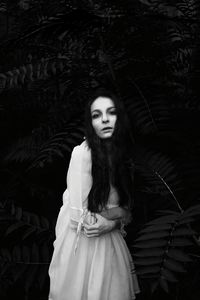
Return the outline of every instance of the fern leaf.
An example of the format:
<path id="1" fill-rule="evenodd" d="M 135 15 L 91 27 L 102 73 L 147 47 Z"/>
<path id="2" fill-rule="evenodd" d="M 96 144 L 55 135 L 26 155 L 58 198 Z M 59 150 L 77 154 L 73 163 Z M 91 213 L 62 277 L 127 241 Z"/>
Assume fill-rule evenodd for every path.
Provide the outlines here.
<path id="1" fill-rule="evenodd" d="M 178 214 L 176 215 L 169 215 L 160 217 L 155 219 L 151 221 L 146 224 L 147 226 L 150 225 L 167 224 L 165 223 L 170 224 L 172 224 L 177 222 L 177 216 L 179 216 Z"/>
<path id="2" fill-rule="evenodd" d="M 176 237 L 172 239 L 171 246 L 174 247 L 183 247 L 193 245 L 193 242 L 190 240 L 186 238 L 182 238 L 184 237 L 180 238 Z"/>
<path id="3" fill-rule="evenodd" d="M 170 270 L 176 272 L 186 272 L 182 265 L 182 264 L 175 260 L 171 259 L 167 259 L 165 260 L 163 265 Z"/>
<path id="4" fill-rule="evenodd" d="M 15 283 L 19 278 L 21 278 L 26 271 L 27 269 L 27 265 L 25 264 L 21 264 L 16 267 L 18 268 L 14 268 L 13 271 L 13 279 Z"/>
<path id="5" fill-rule="evenodd" d="M 141 230 L 140 229 L 140 234 L 154 232 L 154 231 L 158 231 L 157 225 L 156 227 L 155 224 L 151 226 L 148 226 L 145 228 Z M 171 229 L 171 224 L 169 223 L 167 224 L 159 224 L 159 229 L 162 230 L 167 230 Z"/>
<path id="6" fill-rule="evenodd" d="M 146 234 L 141 235 L 140 237 L 135 240 L 135 242 L 144 241 L 142 240 L 147 240 L 156 239 L 163 238 L 169 235 L 169 232 L 167 231 L 153 231 L 155 232 L 151 232 Z"/>
<path id="7" fill-rule="evenodd" d="M 142 267 L 137 269 L 137 274 L 140 275 L 152 274 L 156 274 L 160 272 L 160 267 L 158 266 L 148 266 L 144 268 Z"/>
<path id="8" fill-rule="evenodd" d="M 15 217 L 17 220 L 21 220 L 22 218 L 22 208 L 20 207 L 15 207 Z"/>
<path id="9" fill-rule="evenodd" d="M 156 256 L 161 257 L 162 257 L 163 254 L 164 256 L 164 251 L 166 251 L 162 248 L 152 248 L 148 249 L 142 249 L 138 251 L 133 254 L 136 257 L 155 257 L 153 256 L 158 257 Z"/>
<path id="10" fill-rule="evenodd" d="M 8 228 L 5 233 L 5 235 L 7 235 L 13 232 L 14 231 L 15 231 L 21 228 L 25 225 L 24 223 L 19 221 L 18 223 L 15 223 L 8 227 Z"/>
<path id="11" fill-rule="evenodd" d="M 40 220 L 41 226 L 45 229 L 49 229 L 49 223 L 48 219 L 42 216 L 41 215 Z"/>
<path id="12" fill-rule="evenodd" d="M 170 282 L 178 282 L 178 281 L 173 272 L 170 271 L 170 270 L 163 267 L 161 270 L 161 275 L 165 278 Z"/>
<path id="13" fill-rule="evenodd" d="M 193 260 L 189 257 L 190 256 L 182 251 L 182 250 L 174 248 L 173 250 L 173 248 L 171 249 L 167 252 L 167 256 L 168 256 L 175 260 L 183 262 L 190 262 Z"/>
<path id="14" fill-rule="evenodd" d="M 194 206 L 193 206 L 184 211 L 183 215 L 182 216 L 183 218 L 188 217 L 198 216 L 199 215 L 200 217 L 200 205 L 196 205 Z"/>
<path id="15" fill-rule="evenodd" d="M 22 240 L 24 240 L 31 236 L 32 234 L 36 232 L 36 228 L 32 227 L 29 228 L 24 232 L 22 236 Z"/>
<path id="16" fill-rule="evenodd" d="M 160 285 L 166 293 L 169 293 L 169 289 L 168 282 L 162 277 L 160 277 L 159 282 Z"/>
<path id="17" fill-rule="evenodd" d="M 30 223 L 34 225 L 39 228 L 40 228 L 40 220 L 39 216 L 35 215 L 37 214 L 31 213 L 30 214 Z"/>
<path id="18" fill-rule="evenodd" d="M 167 241 L 163 239 L 161 241 L 161 239 L 159 240 L 150 240 L 140 241 L 135 244 L 134 247 L 139 248 L 149 248 L 158 247 L 162 247 L 167 245 Z"/>
<path id="19" fill-rule="evenodd" d="M 178 222 L 178 226 L 179 225 L 189 224 L 195 221 L 195 218 L 187 217 L 183 217 L 185 218 L 179 218 Z"/>
<path id="20" fill-rule="evenodd" d="M 160 265 L 162 262 L 162 257 L 149 257 L 147 258 L 138 258 L 134 260 L 135 265 L 143 266 L 144 264 L 144 266 L 153 265 Z"/>
<path id="21" fill-rule="evenodd" d="M 178 226 L 177 228 L 174 232 L 173 235 L 176 236 L 191 236 L 195 234 L 196 232 L 193 230 L 187 227 L 179 228 Z"/>
<path id="22" fill-rule="evenodd" d="M 150 287 L 151 289 L 151 293 L 154 293 L 157 288 L 158 288 L 159 284 L 160 283 L 156 280 L 154 281 L 153 281 Z"/>

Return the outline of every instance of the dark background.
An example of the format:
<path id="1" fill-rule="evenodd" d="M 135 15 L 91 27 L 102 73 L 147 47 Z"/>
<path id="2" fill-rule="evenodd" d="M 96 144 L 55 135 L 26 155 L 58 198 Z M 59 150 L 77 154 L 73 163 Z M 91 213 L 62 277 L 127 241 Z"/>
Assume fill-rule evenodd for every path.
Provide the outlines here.
<path id="1" fill-rule="evenodd" d="M 200 120 L 199 83 L 200 77 L 199 42 L 199 15 L 200 5 L 198 0 L 185 0 L 177 1 L 165 0 L 109 1 L 13 0 L 5 1 L 0 3 L 0 195 L 0 299 L 5 300 L 16 298 L 22 300 L 47 299 L 49 283 L 48 268 L 53 248 L 55 221 L 62 202 L 62 194 L 66 187 L 66 173 L 72 148 L 83 140 L 83 110 L 92 89 L 99 85 L 107 85 L 119 93 L 129 115 L 135 139 L 135 204 L 132 222 L 127 229 L 128 235 L 126 239 L 131 251 L 136 252 L 136 264 L 142 292 L 138 299 L 154 299 L 199 300 L 200 264 L 199 237 L 200 159 Z M 165 218 L 155 224 L 153 236 L 138 232 L 150 221 L 158 217 L 158 211 L 162 209 Z M 173 244 L 174 235 L 179 237 L 178 244 Z M 168 251 L 174 250 L 173 257 L 169 259 Z M 141 236 L 145 243 L 141 244 L 136 239 Z"/>

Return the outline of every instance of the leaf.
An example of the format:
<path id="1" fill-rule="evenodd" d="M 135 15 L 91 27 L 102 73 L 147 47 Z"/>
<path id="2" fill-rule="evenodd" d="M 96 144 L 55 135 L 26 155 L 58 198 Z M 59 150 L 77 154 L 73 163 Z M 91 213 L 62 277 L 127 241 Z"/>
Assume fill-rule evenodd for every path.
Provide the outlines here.
<path id="1" fill-rule="evenodd" d="M 162 239 L 158 240 L 148 240 L 137 242 L 138 243 L 134 244 L 134 247 L 139 248 L 147 248 L 158 247 L 162 247 L 167 245 L 167 241 Z"/>
<path id="2" fill-rule="evenodd" d="M 160 277 L 159 282 L 160 286 L 162 287 L 165 292 L 169 293 L 169 291 L 168 282 L 162 277 Z"/>
<path id="3" fill-rule="evenodd" d="M 174 215 L 178 217 L 178 216 L 181 214 L 176 211 L 172 210 L 158 210 L 157 212 L 165 215 L 167 215 L 165 214 Z"/>
<path id="4" fill-rule="evenodd" d="M 152 232 L 160 230 L 166 230 L 171 229 L 172 225 L 170 224 L 159 224 L 159 228 L 158 226 L 157 223 L 156 225 L 152 225 L 145 228 L 139 231 L 139 234 L 143 233 Z"/>
<path id="5" fill-rule="evenodd" d="M 135 242 L 146 240 L 157 239 L 164 237 L 169 236 L 169 232 L 167 231 L 158 231 L 160 232 L 155 232 L 141 235 L 140 237 L 135 240 Z"/>
<path id="6" fill-rule="evenodd" d="M 181 247 L 188 246 L 193 244 L 189 239 L 185 238 L 173 238 L 171 243 L 171 247 L 175 247 L 175 246 L 179 247 L 179 246 Z"/>
<path id="7" fill-rule="evenodd" d="M 184 211 L 183 215 L 189 217 L 187 216 L 191 216 L 190 213 L 196 212 L 200 213 L 200 205 L 199 204 L 194 206 L 193 206 Z"/>
<path id="8" fill-rule="evenodd" d="M 143 266 L 148 265 L 153 265 L 160 264 L 162 261 L 162 257 L 149 257 L 145 258 L 139 258 L 138 260 L 138 258 L 134 260 L 134 263 L 137 265 L 141 265 L 139 266 L 145 265 Z"/>
<path id="9" fill-rule="evenodd" d="M 20 207 L 15 207 L 15 216 L 17 220 L 21 220 L 22 216 L 22 208 Z"/>
<path id="10" fill-rule="evenodd" d="M 33 227 L 29 227 L 22 236 L 22 240 L 24 240 L 29 237 L 32 233 L 34 233 L 37 229 Z"/>
<path id="11" fill-rule="evenodd" d="M 163 266 L 164 264 L 164 266 L 172 271 L 179 272 L 186 272 L 184 268 L 181 263 L 178 262 L 172 259 L 166 259 L 164 262 Z"/>
<path id="12" fill-rule="evenodd" d="M 150 248 L 152 249 L 148 249 L 136 250 L 138 251 L 134 253 L 134 256 L 139 257 L 145 257 L 156 256 L 160 256 L 164 254 L 164 249 L 160 248 Z"/>
<path id="13" fill-rule="evenodd" d="M 18 267 L 14 269 L 13 270 L 13 278 L 15 282 L 21 277 L 22 277 L 22 276 L 26 270 L 27 269 L 27 265 L 25 264 L 21 264 L 16 266 Z"/>
<path id="14" fill-rule="evenodd" d="M 154 279 L 158 279 L 159 277 L 159 273 L 154 273 L 156 274 L 150 273 L 146 273 L 148 274 L 142 274 L 138 275 L 141 277 L 139 278 L 146 279 L 150 279 L 150 280 Z"/>
<path id="15" fill-rule="evenodd" d="M 30 216 L 30 223 L 36 226 L 36 227 L 40 227 L 40 223 L 39 216 L 38 216 L 35 214 L 31 213 Z"/>
<path id="16" fill-rule="evenodd" d="M 190 217 L 189 217 L 182 219 L 178 220 L 178 225 L 187 224 L 188 224 L 195 221 L 195 219 Z"/>
<path id="17" fill-rule="evenodd" d="M 188 255 L 182 251 L 178 249 L 174 249 L 176 248 L 172 249 L 171 249 L 167 252 L 166 252 L 168 256 L 176 260 L 184 262 L 189 262 L 193 260 L 188 256 L 190 255 Z"/>
<path id="18" fill-rule="evenodd" d="M 46 229 L 49 229 L 49 223 L 48 219 L 42 216 L 41 215 L 40 220 L 41 226 Z"/>
<path id="19" fill-rule="evenodd" d="M 152 267 L 147 266 L 149 267 L 141 267 L 137 268 L 137 274 L 139 275 L 148 274 L 148 273 L 152 274 L 159 273 L 160 271 L 160 267 L 156 266 L 150 266 Z"/>
<path id="20" fill-rule="evenodd" d="M 176 216 L 174 215 L 166 215 L 168 216 L 164 216 L 153 220 L 147 223 L 146 225 L 150 225 L 161 224 L 169 223 L 168 224 L 176 223 L 177 219 L 176 221 Z"/>
<path id="21" fill-rule="evenodd" d="M 159 282 L 160 281 L 155 280 L 157 281 L 153 281 L 153 283 L 151 285 L 151 291 L 153 294 L 158 287 L 159 283 Z"/>
<path id="22" fill-rule="evenodd" d="M 182 214 L 182 216 L 183 218 L 197 216 L 199 215 L 200 217 L 200 205 L 196 205 L 196 206 L 191 207 Z"/>
<path id="23" fill-rule="evenodd" d="M 195 234 L 196 232 L 189 228 L 185 227 L 186 228 L 177 228 L 173 233 L 174 236 L 184 236 L 188 235 L 191 236 Z"/>
<path id="24" fill-rule="evenodd" d="M 7 235 L 11 233 L 12 233 L 12 232 L 17 230 L 25 225 L 24 223 L 19 221 L 18 223 L 15 223 L 8 227 L 8 228 L 5 233 L 5 235 Z"/>
<path id="25" fill-rule="evenodd" d="M 165 277 L 166 279 L 167 280 L 171 282 L 178 282 L 177 278 L 175 277 L 174 273 L 169 270 L 165 268 L 162 268 L 161 271 L 161 275 Z"/>

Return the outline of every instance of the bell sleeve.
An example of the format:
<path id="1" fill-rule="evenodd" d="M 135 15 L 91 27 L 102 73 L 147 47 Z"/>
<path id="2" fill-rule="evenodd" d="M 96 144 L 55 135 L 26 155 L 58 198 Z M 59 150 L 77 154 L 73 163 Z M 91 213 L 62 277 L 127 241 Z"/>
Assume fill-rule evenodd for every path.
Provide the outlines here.
<path id="1" fill-rule="evenodd" d="M 77 229 L 78 225 L 83 217 L 84 213 L 87 209 L 87 200 L 89 192 L 91 188 L 92 183 L 91 170 L 91 155 L 90 150 L 87 145 L 85 140 L 81 145 L 75 147 L 72 152 L 68 170 L 67 175 L 67 188 L 63 194 L 63 204 L 60 210 L 57 221 L 56 228 L 56 238 L 64 231 L 67 225 L 68 226 L 73 229 Z"/>

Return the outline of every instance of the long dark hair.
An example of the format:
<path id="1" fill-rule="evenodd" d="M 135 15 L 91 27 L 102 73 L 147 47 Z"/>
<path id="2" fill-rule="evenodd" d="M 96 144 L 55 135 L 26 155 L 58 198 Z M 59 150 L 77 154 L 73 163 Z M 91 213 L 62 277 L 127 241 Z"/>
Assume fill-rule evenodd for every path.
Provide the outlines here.
<path id="1" fill-rule="evenodd" d="M 130 128 L 127 115 L 124 109 L 122 101 L 112 92 L 104 88 L 97 88 L 91 96 L 86 106 L 85 113 L 85 134 L 88 145 L 91 150 L 92 164 L 92 173 L 93 183 L 88 198 L 88 209 L 93 212 L 99 212 L 107 205 L 110 188 L 111 183 L 117 190 L 119 197 L 119 205 L 128 207 L 130 209 L 132 208 L 133 200 L 133 172 L 134 166 L 132 156 L 133 158 L 134 144 Z M 100 96 L 110 98 L 113 102 L 116 108 L 117 118 L 113 135 L 109 140 L 110 141 L 102 139 L 97 136 L 92 125 L 91 108 L 92 103 Z M 108 142 L 110 144 L 109 151 L 107 146 Z"/>

